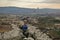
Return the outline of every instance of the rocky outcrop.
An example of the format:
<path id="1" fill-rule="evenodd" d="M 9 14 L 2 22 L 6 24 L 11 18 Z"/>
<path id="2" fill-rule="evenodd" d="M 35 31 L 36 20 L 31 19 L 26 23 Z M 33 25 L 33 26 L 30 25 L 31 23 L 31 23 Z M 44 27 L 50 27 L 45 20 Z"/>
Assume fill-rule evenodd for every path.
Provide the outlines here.
<path id="1" fill-rule="evenodd" d="M 28 29 L 29 35 L 34 35 L 32 36 L 34 37 L 30 36 L 27 38 L 26 37 L 24 39 L 21 37 L 24 37 L 24 35 L 22 33 L 21 29 L 18 28 L 17 25 L 12 24 L 12 28 L 14 29 L 8 32 L 0 33 L 0 39 L 5 40 L 52 40 L 53 39 L 49 38 L 50 37 L 45 34 L 46 33 L 41 32 L 38 28 L 37 30 L 37 27 L 29 25 L 30 24 L 26 24 L 28 25 Z"/>
<path id="2" fill-rule="evenodd" d="M 29 38 L 25 38 L 22 40 L 35 40 L 31 37 L 27 37 Z"/>
<path id="3" fill-rule="evenodd" d="M 17 36 L 21 37 L 22 33 L 21 31 L 16 25 L 12 24 L 13 28 L 14 29 L 8 32 L 0 33 L 0 39 L 8 39 L 16 37 L 19 37 Z"/>
<path id="4" fill-rule="evenodd" d="M 29 33 L 32 34 L 35 39 L 36 40 L 51 40 L 53 39 L 49 38 L 50 37 L 45 34 L 46 33 L 41 32 L 38 28 L 37 30 L 37 27 L 29 25 L 28 24 L 29 29 Z"/>

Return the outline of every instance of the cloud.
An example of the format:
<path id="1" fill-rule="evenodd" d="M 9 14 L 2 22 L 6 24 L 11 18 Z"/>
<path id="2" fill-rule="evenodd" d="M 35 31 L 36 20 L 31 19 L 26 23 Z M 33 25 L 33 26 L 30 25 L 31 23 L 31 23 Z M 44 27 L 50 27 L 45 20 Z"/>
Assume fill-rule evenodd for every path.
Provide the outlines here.
<path id="1" fill-rule="evenodd" d="M 11 1 L 9 2 L 18 2 L 29 3 L 60 3 L 60 0 L 0 0 L 2 2 L 6 1 L 5 2 Z"/>
<path id="2" fill-rule="evenodd" d="M 42 2 L 49 3 L 60 3 L 60 0 L 46 0 Z"/>
<path id="3" fill-rule="evenodd" d="M 43 8 L 60 8 L 60 0 L 0 0 L 0 7 L 4 6 L 2 7 L 7 6 L 13 6 L 20 7 L 24 7 L 27 8 L 25 7 L 30 8 L 38 8 L 36 7 Z M 51 5 L 51 3 L 52 3 L 52 4 Z M 57 3 L 58 3 L 58 4 L 57 5 Z"/>

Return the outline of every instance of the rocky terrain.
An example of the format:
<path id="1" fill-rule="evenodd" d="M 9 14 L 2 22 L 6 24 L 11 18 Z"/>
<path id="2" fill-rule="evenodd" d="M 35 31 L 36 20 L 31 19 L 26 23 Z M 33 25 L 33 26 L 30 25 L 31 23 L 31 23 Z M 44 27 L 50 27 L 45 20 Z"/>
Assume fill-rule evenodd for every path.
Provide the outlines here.
<path id="1" fill-rule="evenodd" d="M 48 36 L 44 33 L 42 32 L 36 27 L 29 24 L 27 24 L 28 26 L 28 31 L 30 34 L 31 35 L 27 38 L 23 38 L 25 39 L 21 38 L 25 36 L 22 34 L 22 30 L 18 28 L 18 26 L 14 24 L 11 24 L 13 29 L 7 32 L 1 32 L 0 35 L 0 39 L 3 40 L 52 40 L 52 39 L 48 37 L 50 36 Z M 21 23 L 22 23 L 21 26 L 23 24 L 23 20 Z M 30 36 L 33 35 L 33 37 Z"/>

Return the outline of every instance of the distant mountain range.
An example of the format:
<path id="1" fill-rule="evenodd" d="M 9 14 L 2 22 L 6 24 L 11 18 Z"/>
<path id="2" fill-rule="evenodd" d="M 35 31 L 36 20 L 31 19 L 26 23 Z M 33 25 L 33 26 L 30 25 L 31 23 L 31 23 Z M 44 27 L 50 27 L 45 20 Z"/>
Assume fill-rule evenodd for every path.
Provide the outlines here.
<path id="1" fill-rule="evenodd" d="M 36 8 L 38 9 L 25 8 L 13 7 L 0 7 L 0 14 L 34 14 L 32 13 L 37 14 L 53 14 L 57 15 L 57 13 L 60 14 L 60 9 L 52 9 L 46 8 L 40 9 Z"/>

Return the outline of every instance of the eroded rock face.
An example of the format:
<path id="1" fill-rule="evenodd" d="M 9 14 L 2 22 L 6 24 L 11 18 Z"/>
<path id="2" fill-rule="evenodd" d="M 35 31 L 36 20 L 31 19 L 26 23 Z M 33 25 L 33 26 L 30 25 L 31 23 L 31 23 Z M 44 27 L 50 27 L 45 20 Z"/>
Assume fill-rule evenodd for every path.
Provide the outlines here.
<path id="1" fill-rule="evenodd" d="M 49 38 L 50 37 L 46 35 L 46 34 L 42 32 L 38 29 L 36 29 L 37 27 L 29 25 L 28 24 L 29 32 L 30 33 L 35 37 L 35 40 L 51 40 L 53 39 Z"/>
<path id="2" fill-rule="evenodd" d="M 28 25 L 28 32 L 33 35 L 33 37 L 30 36 L 28 38 L 20 39 L 25 36 L 24 36 L 22 32 L 21 29 L 18 28 L 17 25 L 12 24 L 12 28 L 14 29 L 8 32 L 0 33 L 0 39 L 6 40 L 5 39 L 9 39 L 9 40 L 53 40 L 51 38 L 49 38 L 50 37 L 45 34 L 45 33 L 41 32 L 39 29 L 37 29 L 37 27 L 34 26 L 31 26 L 31 25 L 27 24 Z M 33 38 L 33 37 L 35 37 Z M 34 39 L 35 38 L 35 39 Z"/>
<path id="3" fill-rule="evenodd" d="M 21 36 L 22 32 L 20 34 L 20 30 L 16 25 L 12 24 L 13 28 L 14 29 L 8 32 L 0 33 L 0 39 L 7 39 L 19 36 Z"/>
<path id="4" fill-rule="evenodd" d="M 2 36 L 0 32 L 0 39 L 2 39 Z"/>

